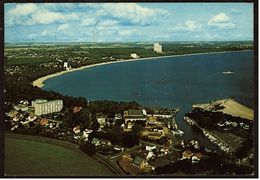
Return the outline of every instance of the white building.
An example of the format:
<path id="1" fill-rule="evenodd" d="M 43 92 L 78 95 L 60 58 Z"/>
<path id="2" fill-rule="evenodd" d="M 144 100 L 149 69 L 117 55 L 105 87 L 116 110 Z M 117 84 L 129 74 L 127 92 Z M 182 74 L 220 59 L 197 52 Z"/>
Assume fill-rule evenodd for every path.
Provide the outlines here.
<path id="1" fill-rule="evenodd" d="M 154 46 L 154 51 L 158 53 L 162 53 L 162 45 L 158 44 L 160 43 L 155 43 Z"/>
<path id="2" fill-rule="evenodd" d="M 27 105 L 21 104 L 17 104 L 19 105 L 15 105 L 13 106 L 15 110 L 20 111 L 18 110 L 24 111 L 28 111 L 28 109 L 29 109 Z"/>
<path id="3" fill-rule="evenodd" d="M 104 128 L 104 127 L 106 124 L 106 118 L 102 117 L 98 117 L 100 118 L 97 118 L 97 122 L 100 124 L 100 128 Z"/>
<path id="4" fill-rule="evenodd" d="M 141 57 L 136 54 L 137 53 L 132 53 L 131 56 L 131 57 L 135 59 Z"/>
<path id="5" fill-rule="evenodd" d="M 152 146 L 147 146 L 146 145 L 145 150 L 150 151 L 154 150 L 155 148 L 156 150 L 156 145 Z"/>
<path id="6" fill-rule="evenodd" d="M 37 99 L 34 101 L 32 101 L 32 107 L 36 108 L 35 109 L 35 115 L 39 115 L 38 116 L 42 115 L 56 112 L 60 112 L 63 107 L 63 100 L 55 100 L 49 101 L 42 99 Z"/>
<path id="7" fill-rule="evenodd" d="M 68 62 L 64 62 L 64 65 L 63 66 L 65 70 L 70 70 L 71 68 L 71 66 L 69 66 Z"/>
<path id="8" fill-rule="evenodd" d="M 142 114 L 145 112 L 142 110 L 136 110 L 130 109 L 126 111 L 124 111 L 124 115 L 125 123 L 126 124 L 129 122 L 142 121 L 146 121 L 146 115 Z"/>

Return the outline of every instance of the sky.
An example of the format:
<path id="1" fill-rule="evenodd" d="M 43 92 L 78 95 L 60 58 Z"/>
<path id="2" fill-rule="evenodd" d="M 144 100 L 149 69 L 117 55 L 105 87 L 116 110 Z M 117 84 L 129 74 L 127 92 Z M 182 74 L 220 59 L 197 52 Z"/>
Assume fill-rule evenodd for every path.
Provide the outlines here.
<path id="1" fill-rule="evenodd" d="M 253 3 L 4 3 L 4 26 L 5 42 L 12 42 L 16 43 L 21 42 L 152 42 L 175 41 L 228 41 L 253 40 Z"/>

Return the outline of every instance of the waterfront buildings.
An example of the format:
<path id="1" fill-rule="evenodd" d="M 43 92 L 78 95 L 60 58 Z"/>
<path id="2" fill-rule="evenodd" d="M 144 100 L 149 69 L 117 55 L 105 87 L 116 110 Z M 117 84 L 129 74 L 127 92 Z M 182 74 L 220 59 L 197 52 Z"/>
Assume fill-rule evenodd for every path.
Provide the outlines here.
<path id="1" fill-rule="evenodd" d="M 126 124 L 129 122 L 142 121 L 146 121 L 146 111 L 144 110 L 137 110 L 129 109 L 131 110 L 124 111 L 124 115 L 125 123 Z"/>
<path id="2" fill-rule="evenodd" d="M 141 57 L 136 54 L 137 53 L 132 53 L 131 56 L 131 57 L 135 59 Z"/>
<path id="3" fill-rule="evenodd" d="M 155 43 L 154 46 L 154 51 L 158 53 L 162 53 L 162 45 L 158 44 L 160 43 Z"/>
<path id="4" fill-rule="evenodd" d="M 42 115 L 56 112 L 60 112 L 63 107 L 63 100 L 56 100 L 48 101 L 44 99 L 37 99 L 34 101 L 32 101 L 32 107 L 36 108 L 35 109 L 35 115 L 39 115 L 38 116 Z"/>
<path id="5" fill-rule="evenodd" d="M 69 69 L 70 71 L 71 67 L 68 62 L 64 62 L 64 66 L 63 64 L 64 69 L 68 71 Z"/>

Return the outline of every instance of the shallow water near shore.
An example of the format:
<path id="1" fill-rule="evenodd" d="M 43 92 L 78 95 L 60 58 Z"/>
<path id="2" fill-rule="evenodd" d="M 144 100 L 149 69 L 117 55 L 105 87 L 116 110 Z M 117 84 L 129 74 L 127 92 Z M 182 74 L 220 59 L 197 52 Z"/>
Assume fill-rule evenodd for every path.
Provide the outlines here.
<path id="1" fill-rule="evenodd" d="M 177 122 L 181 129 L 185 130 L 185 140 L 196 139 L 200 141 L 207 146 L 213 146 L 200 133 L 193 129 L 183 121 L 183 116 L 191 110 L 192 104 L 201 103 L 205 103 L 214 100 L 232 97 L 238 102 L 251 108 L 253 107 L 253 81 L 254 75 L 253 69 L 254 65 L 253 58 L 253 51 L 242 51 L 240 52 L 231 52 L 212 54 L 204 54 L 191 56 L 169 57 L 164 58 L 111 64 L 89 68 L 55 77 L 47 80 L 43 89 L 56 91 L 65 95 L 86 97 L 89 100 L 97 100 L 136 101 L 145 106 L 172 107 L 170 108 L 180 107 L 180 111 L 177 116 Z M 224 72 L 233 72 L 231 73 L 222 73 Z"/>

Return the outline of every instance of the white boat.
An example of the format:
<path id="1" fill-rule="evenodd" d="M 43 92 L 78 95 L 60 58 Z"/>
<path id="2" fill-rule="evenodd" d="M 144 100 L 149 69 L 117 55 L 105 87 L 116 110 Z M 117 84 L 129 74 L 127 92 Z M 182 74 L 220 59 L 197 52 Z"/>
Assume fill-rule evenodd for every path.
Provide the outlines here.
<path id="1" fill-rule="evenodd" d="M 233 74 L 235 72 L 229 71 L 226 71 L 222 72 L 222 74 Z"/>

